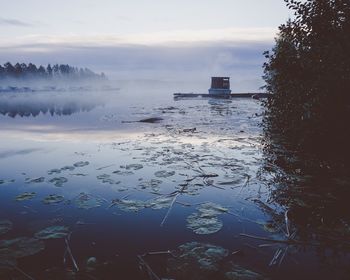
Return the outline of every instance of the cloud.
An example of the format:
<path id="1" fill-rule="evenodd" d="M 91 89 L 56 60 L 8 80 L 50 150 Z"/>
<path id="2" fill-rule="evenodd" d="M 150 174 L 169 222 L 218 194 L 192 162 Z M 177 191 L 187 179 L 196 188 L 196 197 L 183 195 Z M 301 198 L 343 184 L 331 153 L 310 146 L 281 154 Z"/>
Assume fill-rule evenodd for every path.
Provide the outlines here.
<path id="1" fill-rule="evenodd" d="M 34 26 L 30 23 L 29 23 L 15 19 L 5 18 L 0 18 L 0 25 L 5 25 L 21 27 L 29 27 Z"/>
<path id="2" fill-rule="evenodd" d="M 0 39 L 0 44 L 4 47 L 12 47 L 24 45 L 29 45 L 33 43 L 38 44 L 43 44 L 71 46 L 102 46 L 131 45 L 179 45 L 200 43 L 225 41 L 241 43 L 244 42 L 272 42 L 278 30 L 275 28 L 223 28 L 221 29 L 187 30 L 175 30 L 158 32 L 122 35 L 115 35 L 111 34 L 82 36 L 78 35 L 55 36 L 32 34 L 15 38 L 11 37 L 6 40 L 4 37 Z"/>
<path id="3" fill-rule="evenodd" d="M 257 28 L 255 29 L 231 29 L 188 31 L 182 32 L 178 31 L 124 36 L 102 35 L 85 37 L 79 36 L 67 36 L 57 37 L 33 35 L 20 38 L 11 42 L 0 41 L 0 64 L 8 61 L 33 62 L 37 64 L 58 63 L 66 63 L 80 67 L 88 67 L 97 72 L 104 71 L 110 78 L 123 79 L 149 79 L 187 81 L 197 80 L 206 86 L 208 77 L 216 75 L 232 76 L 232 81 L 241 90 L 255 90 L 262 85 L 262 65 L 264 61 L 263 51 L 271 49 L 276 30 L 272 29 Z"/>

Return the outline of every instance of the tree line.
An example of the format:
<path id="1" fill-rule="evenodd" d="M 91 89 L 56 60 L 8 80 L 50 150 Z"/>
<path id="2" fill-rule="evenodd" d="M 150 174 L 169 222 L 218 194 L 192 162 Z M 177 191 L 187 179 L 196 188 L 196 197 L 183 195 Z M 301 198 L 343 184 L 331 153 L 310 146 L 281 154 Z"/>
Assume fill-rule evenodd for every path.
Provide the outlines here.
<path id="1" fill-rule="evenodd" d="M 349 121 L 350 117 L 350 0 L 307 0 L 303 1 L 291 0 L 285 0 L 288 7 L 293 11 L 295 16 L 279 27 L 279 32 L 274 48 L 269 52 L 264 52 L 267 61 L 264 65 L 264 78 L 266 82 L 266 90 L 273 95 L 266 103 L 266 108 L 264 120 L 266 130 L 269 135 L 278 135 L 286 140 L 293 150 L 315 151 L 319 155 L 344 159 L 349 161 L 350 147 Z"/>
<path id="2" fill-rule="evenodd" d="M 100 79 L 104 79 L 106 78 L 104 73 L 98 74 L 94 72 L 87 68 L 80 68 L 71 66 L 67 64 L 55 64 L 53 65 L 49 64 L 45 67 L 41 65 L 37 66 L 32 63 L 17 63 L 14 65 L 8 62 L 0 66 L 0 79 L 13 78 L 61 78 L 84 79 L 89 78 Z"/>

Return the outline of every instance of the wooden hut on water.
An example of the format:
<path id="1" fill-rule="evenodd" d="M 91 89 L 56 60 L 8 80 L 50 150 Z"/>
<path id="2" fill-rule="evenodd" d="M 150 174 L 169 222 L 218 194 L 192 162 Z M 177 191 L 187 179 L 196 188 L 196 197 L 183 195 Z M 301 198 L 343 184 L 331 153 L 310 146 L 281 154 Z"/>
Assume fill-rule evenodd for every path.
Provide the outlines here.
<path id="1" fill-rule="evenodd" d="M 222 95 L 227 94 L 231 94 L 230 83 L 230 78 L 228 77 L 212 77 L 211 80 L 211 88 L 207 91 L 209 91 L 209 94 L 217 94 Z"/>

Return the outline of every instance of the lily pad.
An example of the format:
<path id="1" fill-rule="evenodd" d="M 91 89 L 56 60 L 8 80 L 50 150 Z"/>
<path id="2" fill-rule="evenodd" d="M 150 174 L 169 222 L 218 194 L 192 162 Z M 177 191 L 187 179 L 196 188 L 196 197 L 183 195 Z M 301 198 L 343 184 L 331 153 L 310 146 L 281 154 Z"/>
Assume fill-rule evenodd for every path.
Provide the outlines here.
<path id="1" fill-rule="evenodd" d="M 48 204 L 52 204 L 59 203 L 63 201 L 64 201 L 64 196 L 55 194 L 51 194 L 49 195 L 42 200 L 43 203 Z"/>
<path id="2" fill-rule="evenodd" d="M 112 201 L 112 206 L 116 205 L 120 210 L 127 212 L 137 212 L 140 210 L 144 209 L 147 205 L 144 201 L 136 200 L 119 199 Z"/>
<path id="3" fill-rule="evenodd" d="M 228 250 L 221 247 L 209 244 L 205 244 L 196 242 L 190 242 L 182 245 L 173 253 L 180 257 L 174 258 L 170 258 L 168 261 L 168 269 L 171 275 L 176 276 L 176 279 L 211 279 L 213 278 L 205 277 L 206 275 L 210 276 L 214 272 L 218 272 L 220 269 L 220 263 L 224 258 L 228 256 Z"/>
<path id="4" fill-rule="evenodd" d="M 54 239 L 65 238 L 69 233 L 69 228 L 65 226 L 50 226 L 36 233 L 35 236 L 38 239 Z"/>
<path id="5" fill-rule="evenodd" d="M 120 168 L 125 168 L 127 170 L 138 170 L 143 168 L 143 165 L 141 164 L 128 164 L 130 165 L 120 166 Z"/>
<path id="6" fill-rule="evenodd" d="M 212 279 L 225 280 L 266 280 L 269 279 L 260 274 L 233 263 L 233 262 L 227 259 L 229 251 L 219 246 L 218 246 L 196 242 L 190 242 L 182 245 L 172 252 L 173 257 L 169 257 L 167 264 L 167 270 L 172 279 L 176 279 L 180 280 L 189 279 L 212 280 Z"/>
<path id="7" fill-rule="evenodd" d="M 73 166 L 65 166 L 59 169 L 62 171 L 66 171 L 67 170 L 72 171 L 76 168 Z"/>
<path id="8" fill-rule="evenodd" d="M 204 214 L 213 215 L 217 215 L 221 214 L 226 213 L 230 210 L 229 209 L 222 206 L 218 204 L 210 202 L 205 203 L 201 204 L 199 208 L 198 207 L 198 211 Z"/>
<path id="9" fill-rule="evenodd" d="M 225 279 L 230 280 L 267 280 L 267 278 L 262 275 L 258 273 L 245 268 L 238 265 L 232 263 L 230 268 L 229 266 L 229 270 L 231 271 L 226 272 L 225 275 L 226 276 Z"/>
<path id="10" fill-rule="evenodd" d="M 87 161 L 81 161 L 74 163 L 73 166 L 76 167 L 83 167 L 89 165 L 89 162 Z"/>
<path id="11" fill-rule="evenodd" d="M 5 180 L 7 179 L 0 179 L 0 185 L 5 184 L 7 184 L 15 182 L 15 180 L 13 179 Z"/>
<path id="12" fill-rule="evenodd" d="M 148 201 L 147 206 L 155 210 L 163 209 L 165 208 L 169 208 L 173 200 L 173 197 L 171 196 L 162 196 Z"/>
<path id="13" fill-rule="evenodd" d="M 141 189 L 150 189 L 155 192 L 159 192 L 160 190 L 160 184 L 162 184 L 162 181 L 158 179 L 152 179 L 149 181 L 144 181 L 140 183 L 139 182 L 139 187 L 140 185 Z"/>
<path id="14" fill-rule="evenodd" d="M 50 179 L 49 182 L 54 184 L 57 187 L 62 187 L 64 183 L 68 182 L 68 179 L 64 177 L 57 177 Z"/>
<path id="15" fill-rule="evenodd" d="M 12 222 L 8 220 L 0 220 L 0 235 L 3 234 L 4 234 L 11 230 L 13 226 Z"/>
<path id="16" fill-rule="evenodd" d="M 9 240 L 1 240 L 0 243 L 0 259 L 2 258 L 1 256 L 7 256 L 9 259 L 14 258 L 16 259 L 19 258 L 33 255 L 45 249 L 44 242 L 35 238 L 23 237 L 19 237 L 21 238 L 17 238 Z"/>
<path id="17" fill-rule="evenodd" d="M 83 192 L 78 195 L 78 196 L 75 200 L 75 202 L 78 208 L 85 209 L 87 210 L 88 209 L 99 207 L 102 205 L 103 201 L 102 199 L 98 198 L 95 197 L 89 194 Z"/>
<path id="18" fill-rule="evenodd" d="M 25 192 L 21 194 L 17 196 L 16 196 L 15 200 L 18 201 L 22 201 L 29 200 L 35 197 L 36 195 L 36 193 L 34 192 Z"/>
<path id="19" fill-rule="evenodd" d="M 174 175 L 175 175 L 175 171 L 170 171 L 163 170 L 155 172 L 154 176 L 155 175 L 157 177 L 163 178 L 170 177 Z"/>
<path id="20" fill-rule="evenodd" d="M 228 209 L 219 205 L 214 203 L 209 202 L 201 204 L 197 209 L 199 211 L 190 215 L 187 219 L 187 227 L 193 231 L 197 234 L 212 234 L 219 231 L 223 226 L 223 222 L 216 217 L 219 215 L 228 212 Z"/>
<path id="21" fill-rule="evenodd" d="M 103 183 L 114 184 L 119 184 L 122 182 L 118 181 L 117 181 L 111 178 L 111 175 L 107 174 L 100 174 L 102 175 L 98 175 L 97 178 L 99 180 Z"/>
<path id="22" fill-rule="evenodd" d="M 187 228 L 191 229 L 193 231 L 197 234 L 203 235 L 206 234 L 212 234 L 218 232 L 223 226 L 223 224 L 221 220 L 220 220 L 216 217 L 210 217 L 204 216 L 198 213 L 195 213 L 190 215 L 187 219 Z"/>
<path id="23" fill-rule="evenodd" d="M 60 174 L 61 173 L 61 169 L 52 169 L 47 172 L 49 175 L 57 174 Z"/>
<path id="24" fill-rule="evenodd" d="M 27 178 L 25 179 L 25 183 L 31 184 L 32 183 L 41 183 L 45 181 L 45 177 L 38 177 L 36 178 Z"/>
<path id="25" fill-rule="evenodd" d="M 125 171 L 117 170 L 112 172 L 114 174 L 125 176 L 129 175 L 133 175 L 135 173 L 131 171 Z"/>

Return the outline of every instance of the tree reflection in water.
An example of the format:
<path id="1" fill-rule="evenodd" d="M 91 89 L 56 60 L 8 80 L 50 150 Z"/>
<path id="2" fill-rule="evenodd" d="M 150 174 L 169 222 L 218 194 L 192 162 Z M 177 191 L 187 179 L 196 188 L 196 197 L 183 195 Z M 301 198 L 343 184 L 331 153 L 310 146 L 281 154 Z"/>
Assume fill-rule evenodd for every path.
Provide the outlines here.
<path id="1" fill-rule="evenodd" d="M 350 213 L 348 209 L 350 194 L 350 170 L 345 164 L 335 161 L 323 161 L 320 155 L 314 155 L 289 149 L 288 142 L 279 135 L 265 136 L 263 148 L 264 161 L 259 172 L 259 178 L 268 186 L 269 192 L 268 204 L 276 206 L 277 211 L 258 200 L 257 204 L 271 217 L 271 226 L 278 229 L 285 237 L 287 246 L 292 245 L 299 251 L 307 250 L 316 253 L 322 264 L 335 270 L 342 278 L 347 272 L 349 276 L 350 228 Z M 271 264 L 280 262 L 285 255 L 285 251 L 277 252 Z"/>
<path id="2" fill-rule="evenodd" d="M 20 103 L 16 102 L 10 102 L 10 100 L 0 100 L 0 114 L 13 118 L 18 117 L 37 117 L 40 113 L 45 114 L 50 114 L 51 116 L 58 115 L 71 115 L 75 113 L 82 112 L 88 112 L 95 108 L 98 104 L 88 101 L 74 100 L 63 102 L 38 101 L 36 102 L 24 102 Z"/>

